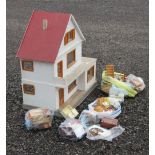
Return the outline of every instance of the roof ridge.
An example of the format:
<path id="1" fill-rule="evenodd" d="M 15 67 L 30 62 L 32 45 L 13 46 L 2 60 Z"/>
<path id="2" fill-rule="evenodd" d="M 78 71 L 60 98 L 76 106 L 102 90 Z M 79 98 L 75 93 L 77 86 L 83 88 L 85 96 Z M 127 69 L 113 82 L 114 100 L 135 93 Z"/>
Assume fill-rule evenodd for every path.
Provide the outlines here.
<path id="1" fill-rule="evenodd" d="M 71 13 L 65 12 L 53 12 L 45 10 L 32 10 L 35 12 L 41 12 L 45 13 L 58 14 L 64 14 L 71 15 Z"/>

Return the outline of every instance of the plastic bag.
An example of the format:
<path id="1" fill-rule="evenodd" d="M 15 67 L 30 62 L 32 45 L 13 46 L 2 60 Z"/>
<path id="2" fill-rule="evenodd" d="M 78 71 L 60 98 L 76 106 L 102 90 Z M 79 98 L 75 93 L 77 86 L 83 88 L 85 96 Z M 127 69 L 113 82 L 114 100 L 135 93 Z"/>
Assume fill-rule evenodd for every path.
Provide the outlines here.
<path id="1" fill-rule="evenodd" d="M 112 86 L 109 91 L 109 96 L 113 98 L 117 98 L 119 101 L 120 102 L 124 102 L 124 97 L 128 95 L 127 91 L 124 90 L 113 85 Z"/>
<path id="2" fill-rule="evenodd" d="M 126 82 L 130 84 L 131 84 L 132 87 L 138 91 L 142 91 L 145 87 L 145 85 L 143 79 L 139 77 L 134 76 L 136 75 L 131 74 L 126 77 Z"/>
<path id="3" fill-rule="evenodd" d="M 90 127 L 86 130 L 87 135 L 86 137 L 91 140 L 99 140 L 99 139 L 103 140 L 112 141 L 112 139 L 120 135 L 124 132 L 125 129 L 120 126 L 117 126 L 110 129 L 109 130 L 96 125 L 94 125 Z"/>
<path id="4" fill-rule="evenodd" d="M 28 111 L 25 115 L 25 125 L 28 130 L 35 129 L 42 129 L 49 128 L 51 127 L 53 114 L 52 113 L 49 109 L 43 108 L 36 108 L 38 109 L 33 109 Z"/>
<path id="5" fill-rule="evenodd" d="M 107 141 L 113 141 L 111 140 L 117 137 L 123 133 L 125 129 L 126 128 L 124 128 L 119 125 L 119 126 L 114 127 L 110 129 L 110 135 L 107 137 L 106 138 Z"/>
<path id="6" fill-rule="evenodd" d="M 85 131 L 80 121 L 81 120 L 75 119 L 68 119 L 66 120 L 62 123 L 60 125 L 58 130 L 60 135 L 65 138 L 71 140 L 78 140 L 82 138 L 85 134 Z"/>
<path id="7" fill-rule="evenodd" d="M 106 93 L 109 94 L 109 91 L 112 86 L 112 84 L 110 83 L 108 83 L 103 80 L 101 82 L 101 90 Z"/>
<path id="8" fill-rule="evenodd" d="M 97 124 L 99 123 L 100 119 L 99 120 L 97 116 L 93 111 L 89 110 L 83 110 L 79 118 L 79 119 L 84 127 L 85 128 L 86 128 L 92 125 Z"/>
<path id="9" fill-rule="evenodd" d="M 115 108 L 112 110 L 99 112 L 95 111 L 95 107 L 97 104 L 97 100 L 96 100 L 90 104 L 88 106 L 89 110 L 90 110 L 100 119 L 105 118 L 103 117 L 112 118 L 116 118 L 121 112 L 121 106 L 117 99 L 111 98 L 109 98 L 110 104 Z"/>
<path id="10" fill-rule="evenodd" d="M 124 90 L 129 94 L 127 95 L 131 97 L 135 97 L 135 96 L 137 93 L 138 92 L 131 87 L 131 86 L 124 82 L 118 80 L 109 76 L 107 76 L 105 75 L 105 71 L 103 71 L 102 75 L 102 79 L 106 82 L 108 82 L 115 86 Z"/>

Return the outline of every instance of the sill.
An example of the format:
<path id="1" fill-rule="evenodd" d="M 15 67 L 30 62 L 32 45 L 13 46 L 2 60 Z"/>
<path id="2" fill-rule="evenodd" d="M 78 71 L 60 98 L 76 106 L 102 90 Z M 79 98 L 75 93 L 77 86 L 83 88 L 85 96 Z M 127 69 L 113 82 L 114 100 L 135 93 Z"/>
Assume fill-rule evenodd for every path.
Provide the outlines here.
<path id="1" fill-rule="evenodd" d="M 67 65 L 67 68 L 69 68 L 75 64 L 76 62 L 77 61 L 73 61 L 73 62 Z"/>
<path id="2" fill-rule="evenodd" d="M 23 92 L 26 94 L 31 95 L 35 95 L 35 93 Z"/>
<path id="3" fill-rule="evenodd" d="M 35 70 L 31 69 L 33 70 L 27 69 L 21 69 L 24 71 L 28 71 L 33 72 Z"/>
<path id="4" fill-rule="evenodd" d="M 67 45 L 74 40 L 75 40 L 75 38 L 73 39 L 68 40 L 67 44 L 64 45 L 66 46 Z"/>

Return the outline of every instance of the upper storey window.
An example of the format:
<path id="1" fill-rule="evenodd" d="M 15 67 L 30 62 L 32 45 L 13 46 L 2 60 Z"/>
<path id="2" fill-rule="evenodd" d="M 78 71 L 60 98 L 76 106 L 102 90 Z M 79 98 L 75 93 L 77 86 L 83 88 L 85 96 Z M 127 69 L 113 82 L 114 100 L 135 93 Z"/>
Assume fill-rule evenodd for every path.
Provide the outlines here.
<path id="1" fill-rule="evenodd" d="M 73 50 L 69 53 L 67 55 L 67 68 L 70 68 L 74 63 L 75 65 L 76 60 L 76 56 L 75 49 Z"/>
<path id="2" fill-rule="evenodd" d="M 73 29 L 71 30 L 65 34 L 64 41 L 64 45 L 68 44 L 69 42 L 75 39 L 75 29 Z"/>
<path id="3" fill-rule="evenodd" d="M 33 61 L 28 61 L 22 60 L 22 69 L 26 71 L 33 71 Z"/>

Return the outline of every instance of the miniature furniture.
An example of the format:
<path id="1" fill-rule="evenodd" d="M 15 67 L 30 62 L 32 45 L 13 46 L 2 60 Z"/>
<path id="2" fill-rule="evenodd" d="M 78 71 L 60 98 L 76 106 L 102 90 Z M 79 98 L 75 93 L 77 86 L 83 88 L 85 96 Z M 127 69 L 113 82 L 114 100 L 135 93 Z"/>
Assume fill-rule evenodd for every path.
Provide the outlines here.
<path id="1" fill-rule="evenodd" d="M 82 102 L 85 97 L 90 93 L 95 86 L 96 82 L 96 59 L 94 58 L 82 57 L 82 43 L 85 39 L 73 15 L 65 13 L 57 13 L 41 11 L 34 11 L 30 19 L 20 46 L 16 56 L 20 59 L 22 88 L 23 94 L 23 108 L 30 109 L 34 107 L 46 107 L 55 111 L 64 106 L 69 105 L 75 107 Z"/>
<path id="2" fill-rule="evenodd" d="M 109 76 L 110 76 L 114 78 L 114 66 L 112 65 L 106 65 L 106 75 Z"/>

